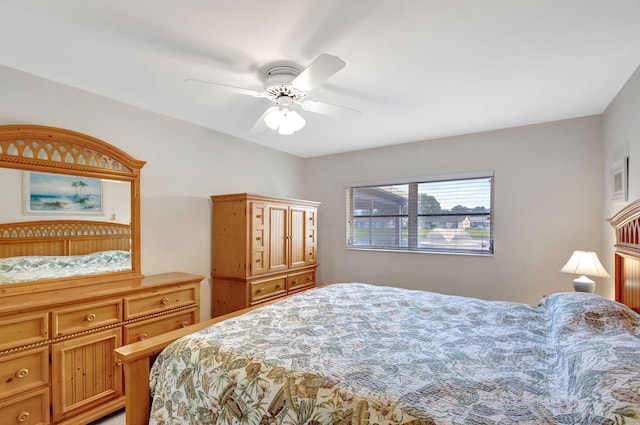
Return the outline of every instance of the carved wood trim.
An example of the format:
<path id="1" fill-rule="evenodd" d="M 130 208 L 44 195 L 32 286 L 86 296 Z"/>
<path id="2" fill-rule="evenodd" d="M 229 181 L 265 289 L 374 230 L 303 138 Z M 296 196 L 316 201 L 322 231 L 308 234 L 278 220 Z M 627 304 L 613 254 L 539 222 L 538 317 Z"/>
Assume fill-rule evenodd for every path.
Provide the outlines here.
<path id="1" fill-rule="evenodd" d="M 42 221 L 20 222 L 4 224 L 0 224 L 0 240 L 35 238 L 40 239 L 48 237 L 55 237 L 57 238 L 66 236 L 73 237 L 83 237 L 115 235 L 123 235 L 130 236 L 131 234 L 129 225 L 117 223 L 111 223 L 96 221 L 84 221 L 52 220 L 50 221 Z"/>
<path id="2" fill-rule="evenodd" d="M 0 167 L 15 168 L 47 172 L 67 172 L 71 171 L 77 174 L 104 177 L 115 177 L 126 180 L 132 180 L 136 178 L 145 162 L 134 159 L 125 152 L 101 140 L 76 132 L 59 128 L 31 125 L 9 125 L 0 127 Z"/>
<path id="3" fill-rule="evenodd" d="M 0 258 L 28 255 L 52 255 L 56 256 L 79 255 L 100 251 L 120 250 L 129 251 L 131 247 L 131 226 L 125 224 L 91 221 L 49 220 L 45 221 L 19 222 L 0 224 Z"/>
<path id="4" fill-rule="evenodd" d="M 640 312 L 640 200 L 636 200 L 626 206 L 608 220 L 616 232 L 615 255 L 614 261 L 615 265 L 615 276 L 614 280 L 616 301 L 622 302 L 630 307 L 635 311 Z"/>

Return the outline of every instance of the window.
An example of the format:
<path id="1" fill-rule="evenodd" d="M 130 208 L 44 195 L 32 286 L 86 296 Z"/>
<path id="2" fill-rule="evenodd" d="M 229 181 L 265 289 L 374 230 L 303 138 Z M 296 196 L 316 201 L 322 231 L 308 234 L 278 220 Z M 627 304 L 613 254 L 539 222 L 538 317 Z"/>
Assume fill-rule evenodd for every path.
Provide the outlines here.
<path id="1" fill-rule="evenodd" d="M 347 248 L 449 253 L 478 254 L 493 254 L 492 217 L 493 172 L 479 177 L 450 177 L 446 179 L 431 179 L 425 178 L 420 181 L 391 184 L 353 186 L 347 188 Z"/>

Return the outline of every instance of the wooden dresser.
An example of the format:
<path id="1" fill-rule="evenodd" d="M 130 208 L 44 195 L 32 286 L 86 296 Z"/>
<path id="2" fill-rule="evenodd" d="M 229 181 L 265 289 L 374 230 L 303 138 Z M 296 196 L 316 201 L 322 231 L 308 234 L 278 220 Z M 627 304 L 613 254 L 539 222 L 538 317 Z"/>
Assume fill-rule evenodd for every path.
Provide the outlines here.
<path id="1" fill-rule="evenodd" d="M 183 273 L 167 273 L 138 279 L 93 284 L 76 288 L 21 294 L 0 298 L 0 423 L 29 425 L 54 423 L 67 424 L 86 424 L 125 405 L 122 369 L 115 359 L 112 349 L 199 322 L 199 290 L 203 276 Z"/>
<path id="2" fill-rule="evenodd" d="M 0 125 L 0 174 L 5 195 L 0 213 L 0 379 L 0 424 L 5 425 L 85 425 L 125 406 L 122 366 L 115 361 L 114 349 L 128 343 L 139 341 L 196 323 L 199 319 L 199 290 L 203 276 L 181 273 L 172 273 L 143 277 L 141 265 L 140 175 L 144 163 L 105 141 L 75 131 L 45 126 L 21 125 Z M 37 191 L 32 183 L 47 181 L 46 187 Z M 90 196 L 82 190 L 94 185 L 95 191 Z M 73 196 L 61 196 L 69 191 L 73 187 Z"/>
<path id="3" fill-rule="evenodd" d="M 317 252 L 317 210 L 319 202 L 276 198 L 242 193 L 238 194 L 212 196 L 213 208 L 212 237 L 212 312 L 215 317 L 316 286 Z"/>

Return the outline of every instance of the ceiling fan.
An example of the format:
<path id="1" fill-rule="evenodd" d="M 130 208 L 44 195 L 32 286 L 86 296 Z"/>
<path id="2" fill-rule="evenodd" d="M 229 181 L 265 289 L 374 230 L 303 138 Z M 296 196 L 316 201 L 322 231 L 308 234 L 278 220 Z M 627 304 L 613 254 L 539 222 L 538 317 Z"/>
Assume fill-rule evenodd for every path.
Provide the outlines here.
<path id="1" fill-rule="evenodd" d="M 312 90 L 346 66 L 345 62 L 338 57 L 327 54 L 322 54 L 303 70 L 287 65 L 273 66 L 267 70 L 263 91 L 259 91 L 232 86 L 215 82 L 189 78 L 183 81 L 209 84 L 221 89 L 240 94 L 261 98 L 266 98 L 276 104 L 268 108 L 253 126 L 250 132 L 256 132 L 264 130 L 265 126 L 283 135 L 290 135 L 304 127 L 306 120 L 294 109 L 294 105 L 298 105 L 305 111 L 331 116 L 335 116 L 360 113 L 357 110 L 324 102 L 306 99 L 306 95 Z"/>

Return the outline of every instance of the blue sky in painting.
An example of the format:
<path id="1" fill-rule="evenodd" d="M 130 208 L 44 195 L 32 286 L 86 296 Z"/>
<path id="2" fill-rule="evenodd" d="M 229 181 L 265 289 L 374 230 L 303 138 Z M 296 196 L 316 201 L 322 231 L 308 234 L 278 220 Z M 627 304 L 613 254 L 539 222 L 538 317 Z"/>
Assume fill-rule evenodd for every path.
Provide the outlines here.
<path id="1" fill-rule="evenodd" d="M 82 188 L 82 193 L 86 195 L 93 195 L 100 196 L 101 192 L 101 183 L 99 179 L 86 177 L 62 175 L 46 173 L 31 172 L 30 177 L 30 193 L 33 195 L 72 195 L 76 193 L 76 189 L 71 185 L 75 181 L 83 181 L 87 186 Z"/>

